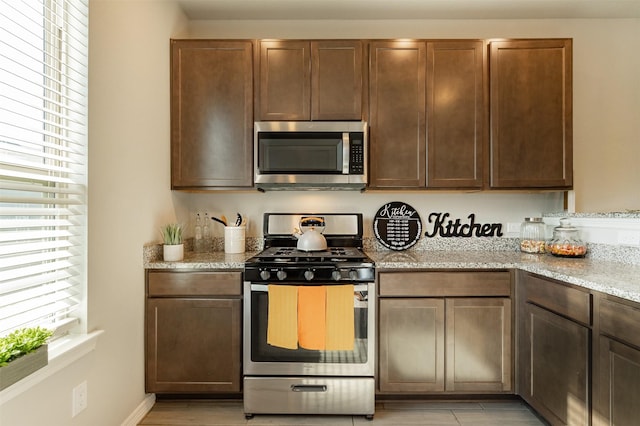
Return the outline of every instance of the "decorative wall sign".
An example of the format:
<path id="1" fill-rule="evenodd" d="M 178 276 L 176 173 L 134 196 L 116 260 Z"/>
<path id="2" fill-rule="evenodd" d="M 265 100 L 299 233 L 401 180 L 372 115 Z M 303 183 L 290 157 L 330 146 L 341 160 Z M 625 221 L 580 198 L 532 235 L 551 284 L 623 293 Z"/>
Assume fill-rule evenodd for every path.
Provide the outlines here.
<path id="1" fill-rule="evenodd" d="M 376 214 L 374 219 L 373 226 L 375 235 L 379 242 L 386 247 L 393 250 L 405 250 L 416 244 L 421 235 L 422 229 L 422 225 L 420 217 L 416 210 L 408 204 L 401 202 L 390 202 L 381 207 Z"/>
<path id="2" fill-rule="evenodd" d="M 491 223 L 481 224 L 475 222 L 475 214 L 470 214 L 467 218 L 469 223 L 462 223 L 459 218 L 454 221 L 450 219 L 448 221 L 449 213 L 434 213 L 429 214 L 428 222 L 434 224 L 430 233 L 428 230 L 424 233 L 426 237 L 433 237 L 437 236 L 444 237 L 486 237 L 503 236 L 502 229 L 502 224 L 498 223 Z"/>

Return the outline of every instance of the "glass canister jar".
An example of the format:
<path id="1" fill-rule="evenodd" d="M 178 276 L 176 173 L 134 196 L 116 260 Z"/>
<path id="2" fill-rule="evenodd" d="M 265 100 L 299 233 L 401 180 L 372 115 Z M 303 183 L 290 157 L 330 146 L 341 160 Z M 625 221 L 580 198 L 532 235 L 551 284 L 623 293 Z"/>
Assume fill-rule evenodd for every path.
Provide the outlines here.
<path id="1" fill-rule="evenodd" d="M 542 218 L 538 217 L 529 217 L 524 219 L 524 221 L 521 225 L 520 230 L 520 251 L 527 253 L 545 253 L 546 237 L 546 232 L 545 225 Z"/>
<path id="2" fill-rule="evenodd" d="M 547 244 L 547 249 L 552 255 L 562 257 L 583 257 L 586 255 L 587 249 L 586 243 L 581 240 L 578 228 L 571 226 L 569 219 L 565 218 L 560 219 L 560 225 L 554 228 L 553 237 Z"/>

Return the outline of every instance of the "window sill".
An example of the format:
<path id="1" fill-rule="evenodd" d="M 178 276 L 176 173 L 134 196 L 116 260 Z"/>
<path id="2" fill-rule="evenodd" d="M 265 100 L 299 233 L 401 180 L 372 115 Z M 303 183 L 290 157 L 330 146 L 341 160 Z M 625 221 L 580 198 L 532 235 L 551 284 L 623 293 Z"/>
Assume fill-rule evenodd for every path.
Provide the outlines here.
<path id="1" fill-rule="evenodd" d="M 98 338 L 104 331 L 98 330 L 87 334 L 65 336 L 49 344 L 48 350 L 49 354 L 48 365 L 42 368 L 0 392 L 0 405 L 5 403 L 50 377 L 95 349 Z"/>

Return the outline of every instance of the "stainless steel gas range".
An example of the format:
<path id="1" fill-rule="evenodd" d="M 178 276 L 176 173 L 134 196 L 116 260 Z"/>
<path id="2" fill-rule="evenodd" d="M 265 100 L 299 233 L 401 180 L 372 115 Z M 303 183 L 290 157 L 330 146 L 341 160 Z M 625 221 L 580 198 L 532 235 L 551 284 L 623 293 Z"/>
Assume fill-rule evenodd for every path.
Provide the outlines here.
<path id="1" fill-rule="evenodd" d="M 374 370 L 375 338 L 375 311 L 374 264 L 362 251 L 362 215 L 357 213 L 337 214 L 310 214 L 264 213 L 265 250 L 245 262 L 243 342 L 244 409 L 247 419 L 256 414 L 329 414 L 374 416 L 375 400 Z M 294 229 L 310 217 L 322 222 L 327 248 L 308 252 L 298 249 Z"/>

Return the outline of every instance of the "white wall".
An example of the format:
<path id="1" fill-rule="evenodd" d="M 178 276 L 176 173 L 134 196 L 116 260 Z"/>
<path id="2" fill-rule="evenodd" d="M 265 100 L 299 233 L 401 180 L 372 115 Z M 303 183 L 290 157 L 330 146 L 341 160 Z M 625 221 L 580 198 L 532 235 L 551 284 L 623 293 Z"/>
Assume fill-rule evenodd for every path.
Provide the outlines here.
<path id="1" fill-rule="evenodd" d="M 94 352 L 0 407 L 0 424 L 4 426 L 112 426 L 122 424 L 144 399 L 144 279 L 142 248 L 145 243 L 157 238 L 157 224 L 175 219 L 175 211 L 169 185 L 169 38 L 185 25 L 183 14 L 172 1 L 110 1 L 90 0 L 89 164 L 88 330 L 103 329 Z M 71 389 L 85 379 L 88 385 L 88 409 L 71 418 Z"/>
<path id="2" fill-rule="evenodd" d="M 279 211 L 303 208 L 331 211 L 362 211 L 370 219 L 383 201 L 399 200 L 409 202 L 422 212 L 447 211 L 464 217 L 474 211 L 482 221 L 520 221 L 523 216 L 557 209 L 562 204 L 557 194 L 407 193 L 328 193 L 206 194 L 172 193 L 169 189 L 169 37 L 186 36 L 237 38 L 286 37 L 309 38 L 338 37 L 574 37 L 574 125 L 576 206 L 581 212 L 640 208 L 638 188 L 639 128 L 640 20 L 598 21 L 475 21 L 303 22 L 187 22 L 172 1 L 90 0 L 90 142 L 89 237 L 89 330 L 105 329 L 94 353 L 1 407 L 0 425 L 119 425 L 144 401 L 144 272 L 142 264 L 142 245 L 158 239 L 157 226 L 173 219 L 187 220 L 190 212 L 200 208 L 229 215 L 238 210 L 249 214 L 253 223 L 258 223 L 264 210 Z M 83 380 L 88 380 L 88 410 L 71 419 L 71 388 Z"/>

